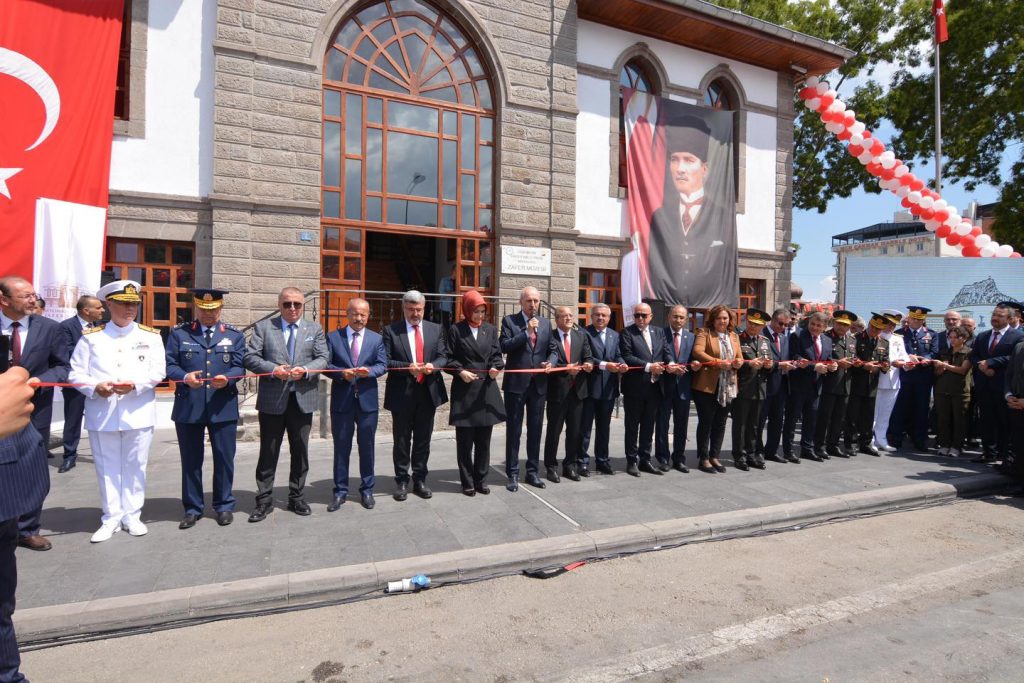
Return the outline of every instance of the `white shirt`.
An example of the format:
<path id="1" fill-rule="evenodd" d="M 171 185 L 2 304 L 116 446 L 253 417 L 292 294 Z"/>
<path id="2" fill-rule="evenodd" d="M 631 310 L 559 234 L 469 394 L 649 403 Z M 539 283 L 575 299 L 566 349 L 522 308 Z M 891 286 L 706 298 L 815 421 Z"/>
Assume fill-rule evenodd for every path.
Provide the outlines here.
<path id="1" fill-rule="evenodd" d="M 77 318 L 81 326 L 83 331 L 90 328 L 92 325 L 92 323 L 76 315 Z"/>
<path id="2" fill-rule="evenodd" d="M 25 316 L 19 320 L 19 331 L 20 346 L 22 351 L 25 349 L 29 333 L 29 325 L 31 316 Z M 12 336 L 13 331 L 12 324 L 14 321 L 0 311 L 0 329 L 5 336 Z"/>
<path id="3" fill-rule="evenodd" d="M 418 362 L 416 352 L 416 339 L 414 326 L 406 320 L 407 340 L 409 345 L 410 355 L 414 362 Z M 421 322 L 418 326 L 421 336 L 423 335 L 423 327 Z M 425 338 L 424 341 L 424 362 L 426 362 L 426 355 Z"/>
<path id="4" fill-rule="evenodd" d="M 156 426 L 155 386 L 163 380 L 166 374 L 164 346 L 160 333 L 144 330 L 133 322 L 123 328 L 108 322 L 104 327 L 91 329 L 79 340 L 72 355 L 69 382 L 86 386 L 76 387 L 86 398 L 84 418 L 86 430 L 108 432 L 133 430 Z M 107 381 L 128 381 L 135 385 L 132 391 L 124 395 L 114 394 L 105 398 L 95 394 L 95 385 Z"/>

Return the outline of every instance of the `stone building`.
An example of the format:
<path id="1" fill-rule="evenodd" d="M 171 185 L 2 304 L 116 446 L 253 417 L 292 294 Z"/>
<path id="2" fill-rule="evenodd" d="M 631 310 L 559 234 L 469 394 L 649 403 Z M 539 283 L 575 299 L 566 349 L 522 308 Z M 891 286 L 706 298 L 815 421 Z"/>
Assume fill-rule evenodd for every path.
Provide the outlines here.
<path id="1" fill-rule="evenodd" d="M 843 48 L 696 0 L 577 0 L 187 0 L 183 2 L 127 0 L 112 166 L 107 253 L 109 275 L 143 278 L 150 290 L 143 313 L 146 323 L 165 328 L 191 315 L 187 288 L 196 285 L 229 289 L 225 318 L 243 325 L 274 309 L 279 289 L 290 284 L 312 293 L 329 290 L 318 302 L 323 312 L 336 311 L 357 291 L 437 290 L 440 279 L 454 272 L 458 286 L 510 298 L 525 284 L 536 285 L 550 304 L 579 304 L 581 316 L 594 301 L 617 303 L 619 262 L 628 244 L 619 105 L 622 84 L 679 100 L 734 111 L 741 304 L 768 306 L 789 301 L 794 84 L 802 75 L 828 73 L 852 54 Z"/>

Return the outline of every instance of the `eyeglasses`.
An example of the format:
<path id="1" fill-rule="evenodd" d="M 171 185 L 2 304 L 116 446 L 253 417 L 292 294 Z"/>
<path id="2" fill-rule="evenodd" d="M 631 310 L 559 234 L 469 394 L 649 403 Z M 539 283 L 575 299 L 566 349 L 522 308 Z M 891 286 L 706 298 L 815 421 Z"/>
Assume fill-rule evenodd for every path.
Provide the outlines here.
<path id="1" fill-rule="evenodd" d="M 633 317 L 635 318 L 633 319 L 645 319 L 651 316 L 651 314 L 639 313 L 634 313 Z"/>
<path id="2" fill-rule="evenodd" d="M 282 307 L 292 309 L 298 309 L 303 307 L 303 302 L 282 302 L 281 305 Z"/>

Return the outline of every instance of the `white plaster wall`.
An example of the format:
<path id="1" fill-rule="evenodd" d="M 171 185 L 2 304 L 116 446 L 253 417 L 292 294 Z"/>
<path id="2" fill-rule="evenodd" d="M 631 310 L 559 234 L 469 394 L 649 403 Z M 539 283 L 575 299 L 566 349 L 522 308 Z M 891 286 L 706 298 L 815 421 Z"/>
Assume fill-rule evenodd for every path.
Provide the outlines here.
<path id="1" fill-rule="evenodd" d="M 149 6 L 147 50 L 145 117 L 145 138 L 114 137 L 112 152 L 110 188 L 116 190 L 199 197 L 208 196 L 212 185 L 213 85 L 213 61 L 212 38 L 216 14 L 216 0 L 151 0 Z"/>
<path id="2" fill-rule="evenodd" d="M 775 251 L 776 183 L 777 133 L 775 117 L 748 111 L 746 117 L 745 197 L 744 214 L 737 214 L 737 234 L 739 247 L 745 249 Z"/>
<path id="3" fill-rule="evenodd" d="M 578 114 L 576 136 L 576 228 L 586 234 L 617 237 L 628 237 L 628 231 L 623 200 L 609 196 L 609 172 L 611 152 L 610 139 L 610 99 L 609 82 L 581 74 L 577 81 Z"/>

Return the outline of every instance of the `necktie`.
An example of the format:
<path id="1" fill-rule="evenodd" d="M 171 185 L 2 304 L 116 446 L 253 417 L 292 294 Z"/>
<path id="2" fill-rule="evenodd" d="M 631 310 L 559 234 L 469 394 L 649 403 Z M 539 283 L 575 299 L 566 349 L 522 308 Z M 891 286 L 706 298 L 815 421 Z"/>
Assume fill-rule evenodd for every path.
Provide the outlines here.
<path id="1" fill-rule="evenodd" d="M 781 340 L 779 334 L 773 334 L 773 336 L 778 356 L 781 358 L 782 353 L 781 352 Z"/>
<path id="2" fill-rule="evenodd" d="M 992 340 L 989 347 L 989 355 L 992 354 L 999 341 L 1000 336 L 1001 332 L 993 329 L 992 336 Z"/>
<path id="3" fill-rule="evenodd" d="M 422 365 L 424 361 L 424 343 L 419 324 L 413 326 L 415 341 L 415 362 Z M 416 382 L 422 384 L 425 380 L 426 376 L 422 374 L 417 376 Z"/>
<path id="4" fill-rule="evenodd" d="M 538 337 L 536 329 L 531 329 L 529 332 L 529 336 L 531 347 L 535 348 L 537 343 Z"/>
<path id="5" fill-rule="evenodd" d="M 649 352 L 653 354 L 653 349 L 649 329 L 645 329 L 642 333 L 642 335 Z"/>
<path id="6" fill-rule="evenodd" d="M 690 211 L 692 207 L 702 205 L 702 197 L 692 202 L 681 201 L 681 219 L 684 232 L 686 234 L 692 225 L 694 219 L 691 215 Z"/>
<path id="7" fill-rule="evenodd" d="M 14 365 L 19 365 L 20 363 L 22 347 L 19 329 L 22 323 L 16 321 L 11 324 L 11 346 L 12 360 Z"/>
<path id="8" fill-rule="evenodd" d="M 205 342 L 208 348 L 210 347 L 212 340 L 212 328 L 207 328 L 204 333 L 205 338 Z"/>
<path id="9" fill-rule="evenodd" d="M 571 362 L 570 351 L 570 337 L 568 331 L 563 334 L 563 343 L 566 360 L 567 364 Z"/>
<path id="10" fill-rule="evenodd" d="M 295 353 L 295 347 L 296 325 L 293 323 L 289 325 L 289 334 L 287 342 L 287 349 L 290 363 L 294 363 Z"/>
<path id="11" fill-rule="evenodd" d="M 353 339 L 351 349 L 351 353 L 353 366 L 357 366 L 360 353 L 360 333 L 354 330 L 353 335 Z"/>
<path id="12" fill-rule="evenodd" d="M 680 355 L 681 345 L 681 333 L 678 331 L 674 333 L 674 351 L 676 359 L 678 360 Z"/>
<path id="13" fill-rule="evenodd" d="M 815 350 L 815 359 L 819 361 L 821 360 L 821 345 L 820 336 L 814 336 Z"/>

